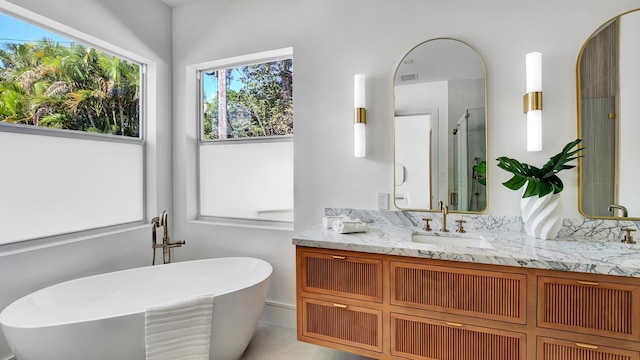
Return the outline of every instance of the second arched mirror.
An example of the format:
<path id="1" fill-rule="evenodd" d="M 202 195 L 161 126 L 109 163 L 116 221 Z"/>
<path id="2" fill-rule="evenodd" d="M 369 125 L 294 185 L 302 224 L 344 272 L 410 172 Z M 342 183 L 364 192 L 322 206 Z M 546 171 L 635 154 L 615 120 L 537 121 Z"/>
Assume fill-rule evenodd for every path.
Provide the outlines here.
<path id="1" fill-rule="evenodd" d="M 640 103 L 637 99 L 640 95 L 640 67 L 637 62 L 640 51 L 640 44 L 637 39 L 640 32 L 640 8 L 615 17 L 597 28 L 584 44 L 578 58 L 577 67 L 578 136 L 583 139 L 582 145 L 585 149 L 585 156 L 579 159 L 578 165 L 579 177 L 579 210 L 585 217 L 640 220 L 640 204 L 637 200 L 640 196 L 640 189 L 637 184 L 639 174 L 637 155 L 640 150 L 640 143 L 637 138 L 640 131 Z"/>
<path id="2" fill-rule="evenodd" d="M 487 135 L 486 72 L 483 60 L 477 51 L 462 41 L 445 38 L 439 38 L 422 42 L 407 53 L 397 67 L 394 78 L 394 152 L 395 160 L 394 203 L 397 208 L 409 210 L 439 210 L 438 203 L 448 204 L 450 210 L 458 212 L 483 212 L 487 205 L 486 173 Z"/>

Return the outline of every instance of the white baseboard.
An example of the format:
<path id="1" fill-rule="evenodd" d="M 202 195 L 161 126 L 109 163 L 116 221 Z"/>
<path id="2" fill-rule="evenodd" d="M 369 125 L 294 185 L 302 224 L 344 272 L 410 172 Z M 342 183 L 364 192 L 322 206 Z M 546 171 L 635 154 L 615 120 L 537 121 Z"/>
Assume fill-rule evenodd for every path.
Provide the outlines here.
<path id="1" fill-rule="evenodd" d="M 279 302 L 267 300 L 260 321 L 263 322 L 279 326 L 295 329 L 296 327 L 296 306 L 294 305 Z"/>

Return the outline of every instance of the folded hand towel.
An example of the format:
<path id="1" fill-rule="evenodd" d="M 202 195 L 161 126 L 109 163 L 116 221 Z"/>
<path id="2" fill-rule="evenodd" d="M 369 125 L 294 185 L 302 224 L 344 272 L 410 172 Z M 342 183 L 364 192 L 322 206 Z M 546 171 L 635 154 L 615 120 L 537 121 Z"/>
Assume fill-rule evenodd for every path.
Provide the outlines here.
<path id="1" fill-rule="evenodd" d="M 332 228 L 333 223 L 339 220 L 347 220 L 351 219 L 348 216 L 344 215 L 341 215 L 337 216 L 324 216 L 322 220 L 322 222 L 325 228 Z"/>
<path id="2" fill-rule="evenodd" d="M 214 295 L 207 295 L 171 304 L 153 307 L 146 310 L 145 315 L 145 332 L 146 360 L 209 360 Z"/>
<path id="3" fill-rule="evenodd" d="M 332 226 L 333 230 L 339 233 L 350 233 L 365 232 L 367 231 L 367 227 L 365 223 L 358 219 L 353 220 L 339 220 L 334 222 Z"/>

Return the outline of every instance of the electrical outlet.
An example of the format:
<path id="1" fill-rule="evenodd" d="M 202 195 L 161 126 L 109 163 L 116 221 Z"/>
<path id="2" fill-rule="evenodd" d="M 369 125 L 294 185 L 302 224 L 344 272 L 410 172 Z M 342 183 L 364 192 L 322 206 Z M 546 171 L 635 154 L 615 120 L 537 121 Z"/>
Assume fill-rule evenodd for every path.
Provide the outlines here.
<path id="1" fill-rule="evenodd" d="M 387 193 L 378 193 L 377 196 L 377 208 L 380 210 L 388 210 L 389 208 L 389 194 Z"/>

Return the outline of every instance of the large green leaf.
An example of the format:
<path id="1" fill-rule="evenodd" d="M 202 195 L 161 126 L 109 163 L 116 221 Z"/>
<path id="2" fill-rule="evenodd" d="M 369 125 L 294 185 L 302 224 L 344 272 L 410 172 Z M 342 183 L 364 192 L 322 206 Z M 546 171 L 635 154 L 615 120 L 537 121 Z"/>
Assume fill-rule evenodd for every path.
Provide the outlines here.
<path id="1" fill-rule="evenodd" d="M 498 163 L 498 167 L 513 174 L 512 178 L 502 184 L 511 190 L 518 190 L 526 185 L 523 198 L 535 196 L 542 197 L 552 193 L 556 194 L 561 192 L 564 187 L 562 180 L 557 175 L 561 170 L 574 168 L 574 165 L 566 165 L 566 163 L 583 156 L 582 154 L 577 155 L 583 148 L 571 150 L 583 140 L 577 139 L 564 146 L 563 150 L 559 153 L 555 155 L 541 168 L 522 163 L 515 159 L 506 157 L 500 157 L 497 159 Z"/>
<path id="2" fill-rule="evenodd" d="M 478 164 L 473 166 L 473 170 L 477 173 L 476 178 L 480 184 L 486 186 L 486 178 L 487 168 L 486 161 L 484 160 L 479 163 Z"/>

